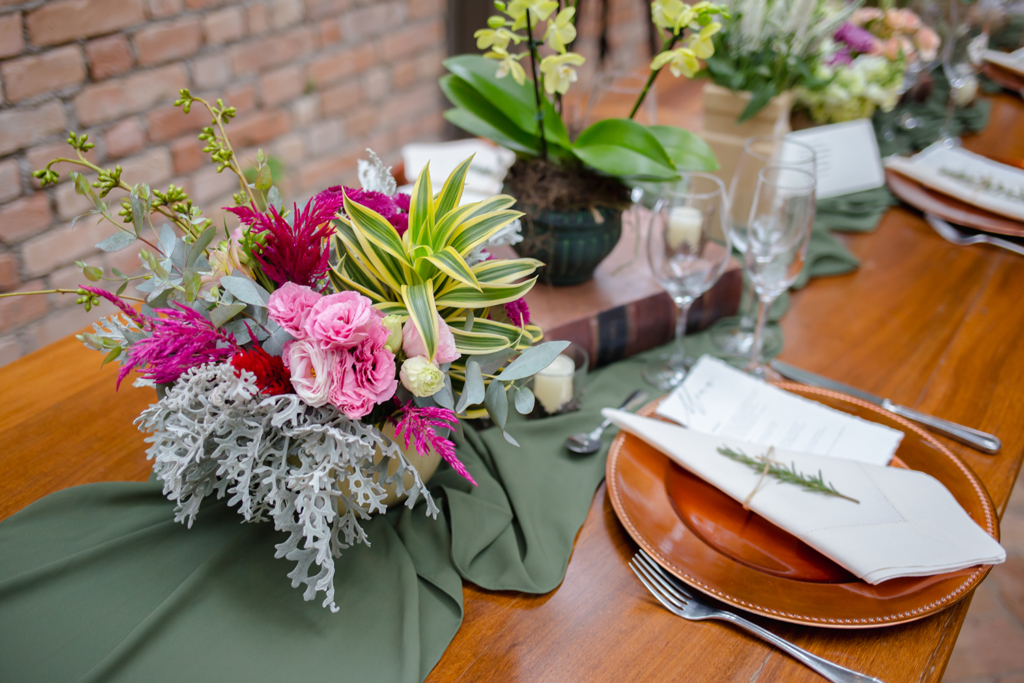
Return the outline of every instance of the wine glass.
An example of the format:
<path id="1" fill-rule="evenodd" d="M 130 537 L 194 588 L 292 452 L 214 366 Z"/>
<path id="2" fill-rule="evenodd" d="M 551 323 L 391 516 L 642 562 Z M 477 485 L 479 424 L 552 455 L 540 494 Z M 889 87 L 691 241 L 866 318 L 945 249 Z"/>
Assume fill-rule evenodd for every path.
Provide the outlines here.
<path id="1" fill-rule="evenodd" d="M 653 275 L 678 306 L 674 347 L 643 372 L 644 379 L 666 392 L 677 385 L 685 378 L 690 362 L 685 355 L 684 338 L 689 310 L 694 300 L 713 286 L 721 276 L 730 258 L 731 250 L 725 186 L 717 177 L 704 173 L 683 173 L 680 181 L 664 184 L 658 191 L 658 198 L 650 217 L 648 236 L 648 256 Z"/>
<path id="2" fill-rule="evenodd" d="M 621 70 L 612 70 L 598 73 L 579 124 L 580 131 L 597 121 L 612 117 L 626 118 L 629 112 L 646 85 L 648 74 Z M 645 125 L 657 125 L 657 100 L 656 87 L 652 86 L 633 119 Z"/>
<path id="3" fill-rule="evenodd" d="M 803 170 L 816 176 L 816 158 L 814 150 L 805 144 L 779 136 L 764 135 L 750 138 L 745 143 L 729 185 L 728 196 L 730 210 L 729 227 L 733 246 L 741 253 L 745 252 L 747 228 L 760 171 L 769 166 L 784 166 Z M 747 356 L 752 348 L 756 313 L 752 288 L 745 285 L 740 305 L 740 319 L 737 324 L 717 328 L 712 334 L 712 342 L 725 353 L 736 356 Z"/>
<path id="4" fill-rule="evenodd" d="M 803 268 L 816 208 L 816 177 L 804 170 L 777 166 L 768 166 L 759 172 L 757 186 L 750 213 L 745 264 L 747 273 L 758 296 L 759 304 L 753 342 L 747 372 L 763 379 L 776 378 L 776 374 L 765 365 L 762 358 L 763 336 L 768 311 L 773 303 L 796 279 Z"/>
<path id="5" fill-rule="evenodd" d="M 939 142 L 947 146 L 960 146 L 960 140 L 954 133 L 954 116 L 957 105 L 974 99 L 972 89 L 976 90 L 978 86 L 977 73 L 983 64 L 983 54 L 988 44 L 987 24 L 983 20 L 985 15 L 969 11 L 967 7 L 962 5 L 962 0 L 947 0 L 942 25 L 942 68 L 950 87 L 945 119 L 939 135 Z"/>

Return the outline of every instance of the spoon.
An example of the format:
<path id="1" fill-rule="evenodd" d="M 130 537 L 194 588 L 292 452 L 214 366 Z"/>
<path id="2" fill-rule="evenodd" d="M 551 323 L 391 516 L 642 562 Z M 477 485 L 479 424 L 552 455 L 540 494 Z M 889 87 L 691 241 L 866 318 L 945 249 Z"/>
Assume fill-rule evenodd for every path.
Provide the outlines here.
<path id="1" fill-rule="evenodd" d="M 567 449 L 574 453 L 584 455 L 597 452 L 602 446 L 601 437 L 604 430 L 613 423 L 610 419 L 606 419 L 595 429 L 588 433 L 577 433 L 567 438 L 565 444 Z M 642 390 L 637 390 L 628 397 L 618 409 L 623 410 L 631 410 L 640 406 L 647 400 L 647 393 Z"/>
<path id="2" fill-rule="evenodd" d="M 981 243 L 985 243 L 1024 255 L 1024 247 L 1006 240 L 982 234 L 972 235 L 931 214 L 925 214 L 925 218 L 928 223 L 941 237 L 954 244 L 963 246 Z"/>

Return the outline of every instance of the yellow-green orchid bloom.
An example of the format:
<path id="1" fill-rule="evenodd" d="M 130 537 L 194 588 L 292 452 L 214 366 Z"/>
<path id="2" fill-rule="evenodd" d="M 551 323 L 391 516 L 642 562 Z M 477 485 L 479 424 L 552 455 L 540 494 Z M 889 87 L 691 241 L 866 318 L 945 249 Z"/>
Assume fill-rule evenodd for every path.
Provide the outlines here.
<path id="1" fill-rule="evenodd" d="M 559 6 L 558 2 L 550 0 L 514 0 L 509 3 L 504 11 L 514 20 L 513 31 L 527 27 L 527 12 L 530 12 L 530 24 L 535 27 L 548 18 Z"/>
<path id="2" fill-rule="evenodd" d="M 549 20 L 546 32 L 545 31 L 544 40 L 550 48 L 560 54 L 566 53 L 566 46 L 576 38 L 577 31 L 573 23 L 573 19 L 576 11 L 575 7 L 570 7 L 559 12 L 554 21 Z"/>
<path id="3" fill-rule="evenodd" d="M 691 36 L 689 47 L 692 49 L 696 57 L 700 59 L 707 59 L 714 54 L 714 44 L 710 38 L 722 29 L 721 23 L 713 22 L 702 28 L 698 34 Z"/>
<path id="4" fill-rule="evenodd" d="M 480 29 L 473 34 L 477 41 L 477 48 L 482 50 L 491 48 L 507 50 L 510 42 L 517 44 L 523 40 L 522 37 L 504 28 L 495 29 Z"/>
<path id="5" fill-rule="evenodd" d="M 545 57 L 541 62 L 540 69 L 544 77 L 544 90 L 549 94 L 559 93 L 564 95 L 568 90 L 571 84 L 577 80 L 578 76 L 573 66 L 581 66 L 585 62 L 585 58 L 576 53 L 569 52 L 561 55 Z"/>
<path id="6" fill-rule="evenodd" d="M 506 50 L 495 47 L 492 51 L 486 53 L 482 56 L 486 58 L 501 60 L 495 75 L 496 78 L 503 78 L 511 74 L 513 79 L 518 85 L 524 85 L 526 78 L 525 70 L 517 61 L 529 53 L 523 53 L 515 55 L 509 54 Z"/>
<path id="7" fill-rule="evenodd" d="M 693 50 L 687 47 L 684 47 L 660 53 L 651 63 L 651 69 L 656 71 L 669 64 L 670 69 L 674 76 L 678 77 L 684 75 L 689 78 L 692 78 L 700 68 L 700 64 Z"/>

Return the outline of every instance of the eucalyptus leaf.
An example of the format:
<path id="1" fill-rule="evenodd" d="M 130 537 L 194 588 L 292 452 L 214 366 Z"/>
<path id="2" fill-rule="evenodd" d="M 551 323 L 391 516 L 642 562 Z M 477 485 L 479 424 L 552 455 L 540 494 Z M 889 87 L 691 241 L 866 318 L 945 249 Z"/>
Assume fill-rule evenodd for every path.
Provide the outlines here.
<path id="1" fill-rule="evenodd" d="M 139 195 L 139 184 L 131 191 L 129 199 L 132 212 L 132 218 L 136 236 L 140 236 L 145 224 L 145 218 L 148 214 L 149 208 L 149 203 Z"/>
<path id="2" fill-rule="evenodd" d="M 280 213 L 284 205 L 282 195 L 279 189 L 275 186 L 271 186 L 267 194 L 267 202 L 268 206 L 273 206 Z"/>
<path id="3" fill-rule="evenodd" d="M 438 405 L 449 410 L 454 410 L 453 393 L 450 377 L 446 374 L 445 377 L 445 385 L 438 391 L 432 397 Z"/>
<path id="4" fill-rule="evenodd" d="M 246 304 L 242 303 L 234 303 L 228 305 L 215 307 L 210 312 L 210 318 L 212 323 L 215 328 L 220 328 L 246 308 Z"/>
<path id="5" fill-rule="evenodd" d="M 102 278 L 103 272 L 100 268 L 93 266 L 87 266 L 83 268 L 83 274 L 86 279 L 92 282 L 97 282 Z"/>
<path id="6" fill-rule="evenodd" d="M 455 412 L 462 415 L 467 407 L 481 403 L 485 397 L 485 386 L 481 371 L 480 364 L 475 360 L 469 360 L 466 364 L 466 377 L 463 391 Z"/>
<path id="7" fill-rule="evenodd" d="M 189 269 L 183 273 L 183 283 L 185 287 L 185 297 L 187 301 L 191 302 L 195 300 L 202 285 L 202 281 L 200 275 L 193 270 Z"/>
<path id="8" fill-rule="evenodd" d="M 475 318 L 473 310 L 468 310 L 466 314 L 466 319 L 464 325 L 463 330 L 471 333 Z"/>
<path id="9" fill-rule="evenodd" d="M 515 398 L 514 400 L 516 409 L 520 414 L 527 415 L 533 411 L 535 403 L 535 399 L 534 395 L 530 389 L 524 386 L 515 387 Z"/>
<path id="10" fill-rule="evenodd" d="M 126 279 L 119 287 L 116 291 L 116 295 L 119 296 L 123 294 L 127 287 L 129 283 Z"/>
<path id="11" fill-rule="evenodd" d="M 125 249 L 136 241 L 136 237 L 133 233 L 119 231 L 113 234 L 96 245 L 97 248 L 107 252 L 116 252 Z"/>
<path id="12" fill-rule="evenodd" d="M 168 224 L 164 223 L 160 228 L 159 237 L 159 245 L 162 257 L 169 257 L 173 254 L 174 248 L 178 238 L 173 228 Z"/>
<path id="13" fill-rule="evenodd" d="M 239 276 L 223 276 L 220 281 L 221 286 L 228 291 L 238 300 L 257 307 L 266 308 L 269 300 L 269 294 L 264 288 L 247 278 Z"/>
<path id="14" fill-rule="evenodd" d="M 267 326 L 271 333 L 262 345 L 264 350 L 271 355 L 276 356 L 282 355 L 284 344 L 293 339 L 289 333 L 275 323 L 271 322 Z"/>
<path id="15" fill-rule="evenodd" d="M 223 325 L 222 329 L 225 331 L 234 335 L 236 341 L 239 345 L 243 345 L 252 340 L 245 320 L 237 319 Z"/>
<path id="16" fill-rule="evenodd" d="M 502 435 L 508 443 L 518 448 L 522 446 L 507 432 L 503 430 Z"/>
<path id="17" fill-rule="evenodd" d="M 216 230 L 212 223 L 196 239 L 194 243 L 190 245 L 186 259 L 186 266 L 191 266 L 195 264 L 199 256 L 201 256 L 206 248 L 212 241 L 216 234 Z"/>
<path id="18" fill-rule="evenodd" d="M 534 346 L 526 350 L 498 375 L 497 379 L 504 381 L 509 381 L 527 378 L 546 368 L 571 342 L 565 341 L 551 341 Z"/>
<path id="19" fill-rule="evenodd" d="M 486 389 L 484 403 L 488 414 L 493 422 L 503 431 L 507 422 L 508 410 L 508 401 L 504 383 L 493 379 Z"/>

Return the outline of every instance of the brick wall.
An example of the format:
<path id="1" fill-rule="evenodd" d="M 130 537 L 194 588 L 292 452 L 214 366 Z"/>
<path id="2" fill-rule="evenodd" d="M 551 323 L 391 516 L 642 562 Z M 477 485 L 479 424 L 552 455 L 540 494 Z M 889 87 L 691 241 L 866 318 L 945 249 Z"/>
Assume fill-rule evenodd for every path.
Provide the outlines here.
<path id="1" fill-rule="evenodd" d="M 184 186 L 206 213 L 218 221 L 237 184 L 230 172 L 217 175 L 194 135 L 210 121 L 196 106 L 188 117 L 172 106 L 179 88 L 188 87 L 198 96 L 223 97 L 239 111 L 228 130 L 239 156 L 252 159 L 258 146 L 279 160 L 286 170 L 278 183 L 286 199 L 299 200 L 328 185 L 354 181 L 355 162 L 369 146 L 393 164 L 406 141 L 438 139 L 442 135 L 444 102 L 436 83 L 445 53 L 446 0 L 32 0 L 0 0 L 0 292 L 74 287 L 83 282 L 75 260 L 137 272 L 137 250 L 102 255 L 93 246 L 112 230 L 91 217 L 71 226 L 72 220 L 91 207 L 68 183 L 69 164 L 55 166 L 62 176 L 60 185 L 42 190 L 30 173 L 71 150 L 63 142 L 69 129 L 87 133 L 96 146 L 88 157 L 101 166 L 122 165 L 125 182 Z M 81 328 L 109 310 L 84 312 L 71 295 L 0 298 L 0 366 Z M 609 15 L 609 41 L 615 66 L 632 66 L 645 57 L 646 6 L 639 0 L 612 0 Z M 581 17 L 579 49 L 596 65 L 599 2 L 591 1 Z M 108 203 L 116 208 L 120 197 L 111 192 Z"/>

